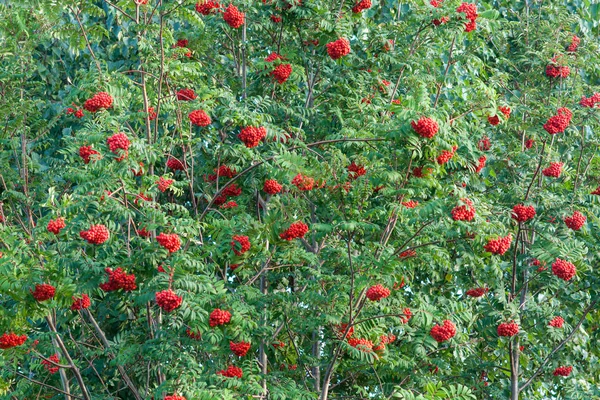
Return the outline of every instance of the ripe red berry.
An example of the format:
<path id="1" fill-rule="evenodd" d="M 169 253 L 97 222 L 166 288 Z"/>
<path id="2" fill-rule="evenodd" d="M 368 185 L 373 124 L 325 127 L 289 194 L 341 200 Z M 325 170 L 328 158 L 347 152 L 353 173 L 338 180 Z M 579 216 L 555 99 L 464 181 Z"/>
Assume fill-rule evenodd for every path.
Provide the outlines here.
<path id="1" fill-rule="evenodd" d="M 384 298 L 386 298 L 390 295 L 391 291 L 380 284 L 378 284 L 369 288 L 366 292 L 366 296 L 369 300 L 374 301 L 378 301 Z"/>
<path id="2" fill-rule="evenodd" d="M 109 281 L 105 283 L 99 285 L 100 289 L 106 292 L 116 291 L 117 290 L 122 289 L 125 291 L 134 291 L 137 287 L 135 280 L 136 278 L 134 274 L 127 274 L 120 267 L 113 271 L 111 268 L 105 268 L 105 272 L 109 275 Z"/>
<path id="3" fill-rule="evenodd" d="M 488 121 L 491 125 L 496 126 L 500 123 L 500 120 L 498 116 L 496 115 L 492 116 L 488 116 Z"/>
<path id="4" fill-rule="evenodd" d="M 571 366 L 560 366 L 555 369 L 553 373 L 554 376 L 561 376 L 566 377 L 570 375 L 573 369 L 573 367 Z"/>
<path id="5" fill-rule="evenodd" d="M 511 337 L 517 335 L 519 332 L 519 326 L 517 323 L 513 322 L 509 322 L 507 323 L 502 323 L 498 325 L 497 329 L 497 333 L 499 336 L 506 337 Z"/>
<path id="6" fill-rule="evenodd" d="M 241 379 L 243 376 L 243 372 L 241 368 L 234 366 L 229 366 L 226 370 L 222 370 L 217 372 L 216 375 L 221 375 L 228 378 L 233 378 L 233 377 Z"/>
<path id="7" fill-rule="evenodd" d="M 586 221 L 586 217 L 578 211 L 575 211 L 572 216 L 568 216 L 564 218 L 564 221 L 568 228 L 569 228 L 576 231 L 581 229 L 585 223 Z"/>
<path id="8" fill-rule="evenodd" d="M 234 252 L 237 256 L 239 256 L 243 254 L 249 250 L 251 246 L 248 236 L 237 235 L 234 235 L 231 242 L 231 246 Z"/>
<path id="9" fill-rule="evenodd" d="M 76 296 L 72 296 L 72 304 L 70 308 L 70 309 L 74 311 L 89 308 L 91 305 L 91 300 L 87 294 L 81 294 L 80 298 Z"/>
<path id="10" fill-rule="evenodd" d="M 303 175 L 299 173 L 295 176 L 291 182 L 293 186 L 294 184 L 299 190 L 304 191 L 309 191 L 313 189 L 314 187 L 314 179 Z"/>
<path id="11" fill-rule="evenodd" d="M 212 182 L 217 180 L 218 177 L 222 177 L 233 178 L 236 174 L 236 170 L 229 167 L 230 166 L 224 165 L 220 165 L 218 169 L 216 167 L 213 171 L 216 173 L 214 174 L 209 174 L 208 176 L 208 180 Z"/>
<path id="12" fill-rule="evenodd" d="M 437 324 L 431 328 L 430 333 L 431 337 L 439 343 L 447 341 L 454 337 L 456 333 L 456 327 L 452 321 L 448 320 L 444 320 L 442 325 Z"/>
<path id="13" fill-rule="evenodd" d="M 359 13 L 363 11 L 364 10 L 371 8 L 372 4 L 371 0 L 360 0 L 357 4 L 356 3 L 352 9 L 353 13 Z"/>
<path id="14" fill-rule="evenodd" d="M 207 15 L 216 13 L 220 7 L 220 4 L 217 2 L 209 0 L 207 0 L 196 3 L 195 7 L 196 11 L 206 16 Z"/>
<path id="15" fill-rule="evenodd" d="M 525 147 L 526 149 L 530 149 L 535 144 L 535 140 L 533 139 L 527 139 L 525 142 Z"/>
<path id="16" fill-rule="evenodd" d="M 259 145 L 259 143 L 267 136 L 267 132 L 265 127 L 256 127 L 249 126 L 242 128 L 238 137 L 245 145 L 248 148 L 253 148 Z"/>
<path id="17" fill-rule="evenodd" d="M 271 73 L 270 73 L 279 84 L 282 84 L 288 79 L 292 72 L 292 68 L 291 64 L 281 64 L 277 66 L 276 66 Z"/>
<path id="18" fill-rule="evenodd" d="M 53 298 L 56 291 L 55 287 L 49 284 L 36 284 L 35 290 L 31 292 L 36 301 L 40 302 L 48 300 Z"/>
<path id="19" fill-rule="evenodd" d="M 159 190 L 162 192 L 164 192 L 173 184 L 174 180 L 172 179 L 167 179 L 162 177 L 161 176 L 157 182 L 156 181 Z"/>
<path id="20" fill-rule="evenodd" d="M 96 225 L 92 225 L 87 231 L 80 231 L 80 237 L 87 241 L 89 243 L 98 245 L 103 243 L 108 240 L 110 235 L 107 227 L 101 224 Z"/>
<path id="21" fill-rule="evenodd" d="M 487 252 L 498 255 L 502 255 L 506 253 L 510 247 L 512 240 L 512 234 L 508 234 L 510 235 L 496 239 L 490 239 L 484 247 Z"/>
<path id="22" fill-rule="evenodd" d="M 557 178 L 561 176 L 562 168 L 564 164 L 561 162 L 554 162 L 549 164 L 551 165 L 541 171 L 544 176 Z"/>
<path id="23" fill-rule="evenodd" d="M 478 163 L 475 167 L 475 173 L 479 173 L 484 168 L 486 164 L 487 158 L 485 155 L 483 155 L 478 159 Z M 463 187 L 465 186 L 463 183 Z"/>
<path id="24" fill-rule="evenodd" d="M 169 289 L 155 293 L 155 298 L 157 305 L 167 313 L 179 308 L 182 303 L 182 297 L 177 295 L 175 292 Z"/>
<path id="25" fill-rule="evenodd" d="M 327 53 L 334 61 L 342 57 L 347 55 L 351 52 L 350 43 L 348 39 L 344 38 L 341 38 L 337 40 L 326 44 Z"/>
<path id="26" fill-rule="evenodd" d="M 130 146 L 130 142 L 126 134 L 121 132 L 113 135 L 107 139 L 107 144 L 109 147 L 110 151 L 117 155 L 122 154 L 115 160 L 122 161 L 126 156 L 127 158 L 128 150 Z"/>
<path id="27" fill-rule="evenodd" d="M 58 235 L 62 229 L 66 227 L 65 219 L 62 217 L 60 217 L 53 220 L 50 220 L 47 225 L 47 231 L 56 234 L 54 235 Z"/>
<path id="28" fill-rule="evenodd" d="M 518 204 L 513 207 L 513 211 L 511 215 L 512 218 L 519 222 L 525 222 L 531 220 L 536 214 L 535 208 L 532 206 L 526 206 L 522 204 Z"/>
<path id="29" fill-rule="evenodd" d="M 593 95 L 588 98 L 584 97 L 583 95 L 580 101 L 580 106 L 585 107 L 591 108 L 595 107 L 597 103 L 600 103 L 600 93 L 594 93 Z"/>
<path id="30" fill-rule="evenodd" d="M 79 149 L 79 154 L 80 156 L 83 160 L 85 164 L 87 164 L 92 160 L 96 160 L 100 158 L 95 156 L 100 154 L 99 153 L 99 152 L 93 149 L 92 150 L 92 146 L 81 146 Z M 94 156 L 93 158 L 91 157 Z"/>
<path id="31" fill-rule="evenodd" d="M 174 395 L 166 396 L 165 395 L 164 400 L 188 400 L 185 397 L 177 395 L 178 394 L 172 394 Z"/>
<path id="32" fill-rule="evenodd" d="M 280 23 L 282 21 L 282 17 L 277 15 L 271 15 L 270 17 L 271 21 L 273 21 L 275 23 Z"/>
<path id="33" fill-rule="evenodd" d="M 185 167 L 183 163 L 179 160 L 178 159 L 173 157 L 169 157 L 166 164 L 167 168 L 168 168 L 175 171 L 181 170 L 180 171 L 185 169 Z"/>
<path id="34" fill-rule="evenodd" d="M 479 288 L 475 288 L 467 290 L 466 293 L 467 296 L 477 298 L 481 297 L 486 294 L 489 290 L 489 288 L 485 288 L 481 287 Z"/>
<path id="35" fill-rule="evenodd" d="M 209 326 L 211 327 L 220 326 L 229 323 L 231 319 L 231 313 L 225 310 L 218 309 L 214 309 L 210 314 L 209 319 Z"/>
<path id="36" fill-rule="evenodd" d="M 187 330 L 186 328 L 186 335 L 190 338 L 196 340 L 200 340 L 202 339 L 202 335 L 200 331 L 193 331 L 188 328 Z"/>
<path id="37" fill-rule="evenodd" d="M 191 123 L 196 126 L 205 127 L 211 124 L 213 122 L 212 121 L 209 115 L 203 110 L 195 110 L 191 112 L 190 112 L 188 116 Z"/>
<path id="38" fill-rule="evenodd" d="M 181 240 L 177 234 L 168 234 L 162 233 L 156 237 L 157 242 L 163 247 L 169 251 L 170 254 L 180 249 L 181 245 Z"/>
<path id="39" fill-rule="evenodd" d="M 266 179 L 263 186 L 263 191 L 268 194 L 273 195 L 280 193 L 283 187 L 274 179 Z"/>
<path id="40" fill-rule="evenodd" d="M 576 273 L 576 269 L 575 265 L 565 260 L 559 259 L 561 258 L 556 258 L 555 262 L 552 265 L 552 273 L 559 278 L 567 281 L 573 278 Z"/>
<path id="41" fill-rule="evenodd" d="M 7 349 L 23 345 L 27 339 L 27 335 L 23 335 L 19 336 L 12 332 L 10 333 L 4 333 L 0 338 L 0 349 Z"/>
<path id="42" fill-rule="evenodd" d="M 59 367 L 53 364 L 59 364 L 60 360 L 58 353 L 50 356 L 47 360 L 45 359 L 42 360 L 41 363 L 47 371 L 51 374 L 58 372 L 59 368 Z"/>
<path id="43" fill-rule="evenodd" d="M 367 339 L 361 338 L 349 338 L 348 340 L 348 344 L 358 350 L 365 352 L 371 352 L 373 349 L 373 342 Z"/>
<path id="44" fill-rule="evenodd" d="M 549 323 L 548 325 L 552 327 L 558 328 L 562 328 L 564 323 L 564 319 L 563 318 L 559 316 L 555 316 Z"/>
<path id="45" fill-rule="evenodd" d="M 570 74 L 570 68 L 567 66 L 556 65 L 552 64 L 548 64 L 546 67 L 545 72 L 546 76 L 552 78 L 567 78 Z M 554 59 L 552 63 L 555 63 Z"/>
<path id="46" fill-rule="evenodd" d="M 461 201 L 463 205 L 456 206 L 451 212 L 453 220 L 458 221 L 472 221 L 475 216 L 476 211 L 473 205 L 472 201 L 466 198 L 462 198 Z"/>
<path id="47" fill-rule="evenodd" d="M 113 98 L 108 93 L 104 92 L 99 92 L 89 99 L 84 102 L 84 108 L 88 111 L 94 113 L 102 109 L 107 109 L 112 107 L 113 102 Z"/>
<path id="48" fill-rule="evenodd" d="M 410 200 L 408 201 L 400 203 L 405 207 L 411 209 L 416 207 L 420 204 L 419 203 L 418 201 Z"/>
<path id="49" fill-rule="evenodd" d="M 251 347 L 251 343 L 242 341 L 237 343 L 230 341 L 229 346 L 230 344 L 230 350 L 236 355 L 240 357 L 244 357 L 250 349 Z"/>
<path id="50" fill-rule="evenodd" d="M 177 100 L 182 101 L 191 101 L 196 99 L 197 97 L 193 89 L 189 89 L 185 88 L 184 89 L 180 89 L 176 94 Z"/>
<path id="51" fill-rule="evenodd" d="M 414 131 L 421 137 L 430 139 L 434 137 L 437 133 L 439 128 L 437 122 L 430 118 L 422 117 L 416 122 L 411 120 L 411 125 Z"/>
<path id="52" fill-rule="evenodd" d="M 568 52 L 576 52 L 581 40 L 577 35 L 573 35 L 571 39 L 571 42 L 567 49 Z"/>
<path id="53" fill-rule="evenodd" d="M 544 129 L 551 135 L 564 132 L 569 125 L 573 114 L 568 108 L 562 107 L 557 110 L 557 114 L 549 118 L 543 126 Z"/>
<path id="54" fill-rule="evenodd" d="M 309 230 L 308 226 L 302 222 L 296 222 L 292 223 L 288 229 L 279 235 L 284 240 L 290 241 L 296 238 L 303 238 Z"/>
<path id="55" fill-rule="evenodd" d="M 347 339 L 351 337 L 353 335 L 354 331 L 354 327 L 350 327 L 349 329 L 348 328 L 348 324 L 347 323 L 344 323 L 334 326 L 334 332 L 336 336 L 340 339 L 342 339 L 342 337 L 346 331 L 347 329 L 349 331 L 345 334 L 345 338 Z"/>
<path id="56" fill-rule="evenodd" d="M 400 316 L 401 321 L 406 324 L 411 319 L 413 314 L 412 313 L 410 309 L 411 308 L 404 308 L 403 310 L 403 314 L 404 315 Z"/>
<path id="57" fill-rule="evenodd" d="M 230 27 L 234 28 L 238 28 L 244 24 L 245 18 L 245 14 L 239 11 L 237 7 L 231 4 L 227 8 L 223 15 L 224 20 Z"/>

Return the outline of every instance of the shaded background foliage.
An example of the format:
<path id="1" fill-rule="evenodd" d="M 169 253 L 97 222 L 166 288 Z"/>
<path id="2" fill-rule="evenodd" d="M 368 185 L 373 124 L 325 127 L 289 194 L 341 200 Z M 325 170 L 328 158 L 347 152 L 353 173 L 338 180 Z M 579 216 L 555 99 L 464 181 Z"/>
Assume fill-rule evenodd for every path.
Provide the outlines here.
<path id="1" fill-rule="evenodd" d="M 586 399 L 598 397 L 598 345 L 598 196 L 589 194 L 599 185 L 597 110 L 578 106 L 580 98 L 598 91 L 599 5 L 588 1 L 478 1 L 477 30 L 467 33 L 456 9 L 462 2 L 447 0 L 437 9 L 425 1 L 374 1 L 371 8 L 356 15 L 353 2 L 310 0 L 288 7 L 288 2 L 234 1 L 247 18 L 239 30 L 228 27 L 219 13 L 202 17 L 191 2 L 150 1 L 145 6 L 126 1 L 1 3 L 0 148 L 1 194 L 0 331 L 28 335 L 25 345 L 0 351 L 0 385 L 4 398 L 64 398 L 63 390 L 84 398 L 84 385 L 93 399 L 159 398 L 176 392 L 190 399 L 258 397 L 277 399 L 325 398 L 519 399 L 514 381 L 525 399 Z M 235 183 L 243 190 L 234 209 L 219 209 L 214 199 L 230 180 L 221 176 L 215 183 L 206 177 L 224 164 L 236 171 Z M 136 275 L 137 290 L 106 293 L 97 287 L 107 279 L 105 268 L 121 268 Z M 382 352 L 360 351 L 338 335 L 339 323 L 353 323 L 353 336 L 379 343 L 381 335 L 397 336 Z M 101 90 L 115 98 L 111 109 L 79 118 L 65 114 Z M 155 293 L 172 286 L 168 274 L 158 272 L 158 266 L 173 267 L 172 289 L 184 299 L 180 309 L 166 314 L 155 304 Z M 561 107 L 569 107 L 575 114 L 566 132 L 551 137 L 541 126 Z M 237 136 L 242 126 L 266 126 L 268 136 L 257 148 L 246 148 Z M 112 238 L 101 246 L 86 245 L 78 233 L 99 222 L 107 226 Z M 124 131 L 132 142 L 127 157 L 118 163 L 106 144 L 106 137 Z M 424 116 L 437 120 L 440 131 L 431 141 L 417 136 L 409 123 Z M 577 265 L 577 276 L 567 283 L 552 275 L 550 265 L 558 256 Z M 450 214 L 461 198 L 471 198 L 477 211 L 473 222 L 452 221 Z M 453 340 L 437 344 L 429 329 L 448 318 L 458 326 Z M 515 236 L 509 252 L 500 256 L 484 252 L 487 240 L 511 233 Z M 341 37 L 350 39 L 351 53 L 335 62 L 328 57 L 324 45 Z M 536 208 L 536 218 L 521 226 L 511 219 L 511 207 L 524 201 Z M 305 221 L 310 230 L 303 240 L 285 241 L 278 236 L 294 221 Z M 572 72 L 566 79 L 548 79 L 543 71 L 556 55 Z M 154 238 L 162 232 L 180 235 L 183 248 L 170 255 Z M 58 288 L 53 300 L 38 304 L 30 293 L 37 284 L 46 282 Z M 233 320 L 223 328 L 209 328 L 209 313 L 216 308 L 231 310 Z M 511 319 L 520 323 L 520 335 L 510 339 L 497 337 L 496 326 Z M 188 123 L 188 112 L 203 108 L 212 118 L 212 125 L 201 129 Z M 379 302 L 366 301 L 365 290 L 377 283 L 391 289 L 391 296 Z M 276 84 L 269 73 L 279 63 L 290 63 L 294 72 L 284 84 Z M 574 232 L 561 221 L 577 209 L 588 218 L 583 230 Z M 251 251 L 237 257 L 230 248 L 233 234 L 249 236 Z M 559 160 L 566 164 L 559 180 L 541 176 L 540 167 Z M 87 311 L 71 312 L 72 295 L 89 294 L 93 303 Z M 302 192 L 290 182 L 299 174 L 314 178 L 319 188 Z M 252 342 L 250 353 L 242 358 L 230 354 L 229 340 Z M 60 352 L 60 373 L 49 375 L 40 360 Z M 283 193 L 270 197 L 262 190 L 265 179 L 275 179 L 285 187 Z M 103 158 L 84 165 L 79 147 L 90 144 Z M 68 225 L 58 236 L 46 231 L 47 223 L 61 215 Z M 232 365 L 243 368 L 243 378 L 224 378 L 215 373 Z M 487 121 L 504 105 L 513 112 L 496 127 Z M 199 98 L 190 102 L 177 101 L 176 91 L 191 87 Z M 552 377 L 552 370 L 565 364 L 575 367 L 569 378 Z M 176 180 L 170 190 L 162 194 L 155 185 L 160 176 Z M 456 145 L 458 151 L 448 163 L 440 166 L 434 159 Z M 187 169 L 174 172 L 165 166 L 171 156 L 183 161 Z M 364 167 L 367 173 L 352 180 L 347 168 L 353 162 Z M 490 289 L 480 300 L 464 294 L 476 286 Z M 565 52 L 574 33 L 582 39 L 576 54 Z M 566 319 L 562 329 L 547 327 L 556 314 Z M 478 141 L 489 136 L 492 149 L 483 152 Z M 274 51 L 285 57 L 284 61 L 264 61 Z M 487 157 L 485 168 L 475 172 L 481 155 Z M 437 27 L 430 22 L 445 16 L 451 20 Z M 148 119 L 148 106 L 156 109 L 157 120 Z M 415 177 L 414 167 L 423 167 L 424 178 Z M 401 205 L 408 200 L 419 201 L 414 209 Z M 138 235 L 142 227 L 151 232 L 150 239 Z M 185 334 L 188 329 L 202 337 L 196 341 Z M 534 257 L 549 268 L 539 272 Z M 180 39 L 189 40 L 185 48 L 175 46 Z M 413 318 L 403 322 L 408 307 Z"/>

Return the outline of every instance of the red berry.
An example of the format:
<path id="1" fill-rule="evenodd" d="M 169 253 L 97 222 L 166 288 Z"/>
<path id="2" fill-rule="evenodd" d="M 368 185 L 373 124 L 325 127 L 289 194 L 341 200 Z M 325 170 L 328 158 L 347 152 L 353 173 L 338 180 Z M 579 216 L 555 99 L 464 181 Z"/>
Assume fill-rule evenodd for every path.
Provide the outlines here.
<path id="1" fill-rule="evenodd" d="M 192 339 L 196 340 L 200 340 L 202 339 L 202 335 L 200 331 L 194 332 L 196 331 L 193 331 L 188 328 L 187 330 L 186 328 L 186 335 Z"/>
<path id="2" fill-rule="evenodd" d="M 358 350 L 365 352 L 371 352 L 373 349 L 373 342 L 367 339 L 359 338 L 349 338 L 348 340 L 348 344 Z"/>
<path id="3" fill-rule="evenodd" d="M 479 173 L 484 168 L 486 164 L 487 158 L 485 155 L 483 155 L 478 159 L 478 163 L 475 168 L 475 173 Z M 464 187 L 467 185 L 463 184 L 463 188 Z"/>
<path id="4" fill-rule="evenodd" d="M 420 204 L 419 203 L 418 201 L 410 200 L 408 201 L 400 203 L 405 207 L 411 209 L 416 207 Z"/>
<path id="5" fill-rule="evenodd" d="M 243 254 L 249 250 L 251 246 L 248 236 L 237 235 L 234 235 L 231 242 L 231 246 L 234 252 L 237 256 L 239 256 Z"/>
<path id="6" fill-rule="evenodd" d="M 289 228 L 284 232 L 279 235 L 284 240 L 290 241 L 296 238 L 303 238 L 309 230 L 308 226 L 302 222 L 296 222 L 291 224 Z"/>
<path id="7" fill-rule="evenodd" d="M 267 179 L 264 183 L 263 187 L 263 191 L 268 194 L 273 195 L 280 193 L 283 187 L 274 179 Z"/>
<path id="8" fill-rule="evenodd" d="M 455 146 L 450 150 L 445 150 L 436 158 L 436 162 L 440 165 L 442 165 L 446 163 L 452 159 L 455 153 L 457 147 Z"/>
<path id="9" fill-rule="evenodd" d="M 549 134 L 555 134 L 564 132 L 569 125 L 571 121 L 572 116 L 572 112 L 566 107 L 562 107 L 557 110 L 557 114 L 549 118 L 543 127 Z"/>
<path id="10" fill-rule="evenodd" d="M 534 145 L 535 141 L 534 139 L 528 139 L 525 141 L 525 145 L 526 149 L 530 149 Z"/>
<path id="11" fill-rule="evenodd" d="M 167 179 L 162 177 L 161 176 L 157 182 L 156 181 L 159 190 L 162 192 L 164 192 L 173 184 L 174 180 L 172 179 Z"/>
<path id="12" fill-rule="evenodd" d="M 561 176 L 562 168 L 564 164 L 561 162 L 555 162 L 550 164 L 550 166 L 542 170 L 542 173 L 544 176 L 557 178 Z"/>
<path id="13" fill-rule="evenodd" d="M 248 148 L 253 148 L 259 145 L 260 142 L 266 137 L 267 133 L 266 128 L 262 127 L 255 127 L 249 126 L 241 129 L 240 133 L 238 137 L 245 145 Z"/>
<path id="14" fill-rule="evenodd" d="M 182 101 L 191 101 L 196 99 L 197 97 L 193 89 L 189 89 L 185 88 L 184 89 L 180 89 L 176 94 L 177 100 Z"/>
<path id="15" fill-rule="evenodd" d="M 231 313 L 225 310 L 218 309 L 214 309 L 211 313 L 209 317 L 209 326 L 211 327 L 220 326 L 229 323 L 231 319 Z"/>
<path id="16" fill-rule="evenodd" d="M 572 279 L 576 273 L 576 269 L 575 265 L 565 260 L 559 259 L 561 258 L 556 258 L 555 262 L 552 265 L 552 273 L 559 278 L 565 281 Z"/>
<path id="17" fill-rule="evenodd" d="M 164 400 L 188 400 L 185 397 L 174 394 L 173 395 L 167 396 L 164 397 Z"/>
<path id="18" fill-rule="evenodd" d="M 562 366 L 556 368 L 553 373 L 554 376 L 561 376 L 566 377 L 570 375 L 572 371 L 573 367 L 571 366 Z"/>
<path id="19" fill-rule="evenodd" d="M 70 309 L 74 311 L 89 308 L 91 305 L 91 301 L 88 295 L 86 294 L 81 294 L 81 297 L 73 296 L 72 297 L 72 304 L 70 308 Z"/>
<path id="20" fill-rule="evenodd" d="M 112 107 L 113 102 L 113 98 L 108 93 L 104 92 L 99 92 L 89 99 L 84 102 L 84 108 L 88 111 L 94 113 L 102 109 L 107 109 Z"/>
<path id="21" fill-rule="evenodd" d="M 122 161 L 126 157 L 128 153 L 128 149 L 130 146 L 130 142 L 128 138 L 125 133 L 117 133 L 108 138 L 107 139 L 107 144 L 109 147 L 110 151 L 117 155 L 121 154 L 117 159 L 117 161 Z M 122 152 L 118 151 L 122 149 Z"/>
<path id="22" fill-rule="evenodd" d="M 506 337 L 511 337 L 517 335 L 519 332 L 519 326 L 517 323 L 513 322 L 509 322 L 507 323 L 502 323 L 498 325 L 497 329 L 497 333 L 499 336 Z"/>
<path id="23" fill-rule="evenodd" d="M 220 7 L 220 3 L 209 0 L 205 0 L 200 2 L 196 3 L 195 7 L 196 11 L 204 15 L 207 15 L 216 13 Z"/>
<path id="24" fill-rule="evenodd" d="M 234 366 L 230 366 L 225 370 L 221 370 L 216 373 L 217 375 L 221 375 L 228 378 L 232 378 L 235 377 L 241 379 L 243 375 L 243 372 L 241 368 Z"/>
<path id="25" fill-rule="evenodd" d="M 346 331 L 348 327 L 348 323 L 344 323 L 337 325 L 334 327 L 334 331 L 336 335 L 339 339 L 342 339 L 342 337 Z M 354 327 L 350 327 L 347 332 L 345 336 L 346 339 L 350 338 L 353 335 L 354 331 Z"/>
<path id="26" fill-rule="evenodd" d="M 437 324 L 430 330 L 430 334 L 433 339 L 440 343 L 447 341 L 454 337 L 456 333 L 456 327 L 452 321 L 448 320 L 444 320 L 442 325 Z"/>
<path id="27" fill-rule="evenodd" d="M 349 178 L 354 180 L 361 176 L 365 175 L 366 174 L 366 170 L 364 166 L 362 165 L 356 164 L 353 160 L 352 163 L 346 168 L 349 172 Z"/>
<path id="28" fill-rule="evenodd" d="M 303 175 L 299 173 L 295 176 L 291 182 L 294 185 L 300 190 L 303 191 L 309 191 L 313 189 L 314 187 L 314 179 Z"/>
<path id="29" fill-rule="evenodd" d="M 10 333 L 4 333 L 0 338 L 0 349 L 7 349 L 23 345 L 27 339 L 27 335 L 23 335 L 19 336 L 12 332 Z"/>
<path id="30" fill-rule="evenodd" d="M 371 0 L 360 0 L 352 9 L 353 13 L 359 13 L 363 11 L 364 10 L 371 8 L 372 4 Z"/>
<path id="31" fill-rule="evenodd" d="M 568 228 L 569 228 L 576 231 L 581 229 L 583 225 L 584 225 L 586 221 L 586 217 L 578 211 L 575 211 L 572 216 L 568 216 L 564 218 L 564 221 Z"/>
<path id="32" fill-rule="evenodd" d="M 327 44 L 326 45 L 327 53 L 334 61 L 340 58 L 349 54 L 351 50 L 349 40 L 345 38 L 341 38 Z"/>
<path id="33" fill-rule="evenodd" d="M 179 160 L 178 159 L 173 157 L 169 157 L 167 161 L 166 166 L 170 169 L 176 171 L 180 170 L 184 170 L 185 168 L 184 164 Z"/>
<path id="34" fill-rule="evenodd" d="M 562 328 L 564 323 L 564 319 L 562 317 L 558 316 L 556 316 L 550 321 L 548 325 L 552 327 L 558 328 Z"/>
<path id="35" fill-rule="evenodd" d="M 568 52 L 575 52 L 577 49 L 579 45 L 581 40 L 578 36 L 574 35 L 573 35 L 569 46 L 567 49 Z"/>
<path id="36" fill-rule="evenodd" d="M 205 127 L 211 124 L 213 122 L 212 121 L 209 115 L 203 110 L 195 110 L 191 112 L 190 112 L 188 116 L 191 123 L 196 126 Z"/>
<path id="37" fill-rule="evenodd" d="M 411 318 L 413 314 L 412 313 L 410 309 L 411 308 L 404 308 L 403 310 L 403 314 L 400 318 L 402 322 L 406 324 Z M 394 339 L 395 341 L 395 338 Z"/>
<path id="38" fill-rule="evenodd" d="M 79 150 L 79 154 L 80 156 L 83 160 L 85 164 L 89 164 L 90 160 L 94 160 L 94 161 L 100 158 L 95 156 L 100 154 L 96 150 L 92 149 L 92 146 L 81 146 Z M 94 156 L 93 158 L 91 157 Z"/>
<path id="39" fill-rule="evenodd" d="M 233 178 L 236 174 L 236 170 L 231 168 L 226 165 L 220 165 L 218 169 L 216 167 L 213 171 L 216 173 L 214 174 L 209 174 L 208 176 L 208 180 L 212 182 L 217 180 L 218 177 L 222 177 Z"/>
<path id="40" fill-rule="evenodd" d="M 49 284 L 36 284 L 35 290 L 31 292 L 36 301 L 40 302 L 48 300 L 54 297 L 56 291 L 55 287 Z"/>
<path id="41" fill-rule="evenodd" d="M 366 296 L 369 300 L 374 301 L 378 301 L 384 298 L 386 298 L 390 295 L 391 291 L 380 284 L 378 284 L 369 288 L 366 292 Z"/>
<path id="42" fill-rule="evenodd" d="M 120 267 L 113 271 L 111 268 L 106 268 L 105 271 L 109 276 L 109 281 L 105 283 L 99 285 L 100 289 L 106 292 L 115 291 L 121 289 L 125 291 L 131 291 L 137 288 L 135 280 L 136 278 L 134 274 L 127 274 Z"/>
<path id="43" fill-rule="evenodd" d="M 181 240 L 177 234 L 168 234 L 162 233 L 156 237 L 157 242 L 163 247 L 169 251 L 170 254 L 180 249 L 181 245 Z"/>
<path id="44" fill-rule="evenodd" d="M 452 217 L 455 221 L 472 221 L 475 216 L 476 211 L 473 205 L 472 201 L 466 198 L 462 198 L 461 201 L 465 204 L 457 206 L 451 211 Z"/>
<path id="45" fill-rule="evenodd" d="M 245 14 L 239 11 L 237 7 L 231 4 L 227 8 L 223 15 L 224 20 L 230 27 L 234 28 L 238 28 L 244 24 L 245 18 Z"/>
<path id="46" fill-rule="evenodd" d="M 55 354 L 50 356 L 47 360 L 45 359 L 42 360 L 41 363 L 47 371 L 51 374 L 58 372 L 59 368 L 59 367 L 54 365 L 53 363 L 57 364 L 61 361 L 58 354 Z"/>
<path id="47" fill-rule="evenodd" d="M 411 120 L 411 125 L 414 131 L 421 137 L 430 139 L 434 137 L 437 133 L 439 128 L 437 122 L 430 118 L 422 117 L 416 122 Z"/>
<path id="48" fill-rule="evenodd" d="M 179 308 L 182 303 L 182 297 L 178 296 L 175 292 L 169 289 L 155 293 L 155 298 L 157 305 L 167 313 Z"/>
<path id="49" fill-rule="evenodd" d="M 86 231 L 80 231 L 80 237 L 87 241 L 89 243 L 98 245 L 103 243 L 108 240 L 110 235 L 108 230 L 106 226 L 101 224 L 97 225 L 93 225 Z"/>
<path id="50" fill-rule="evenodd" d="M 490 239 L 484 247 L 487 252 L 498 255 L 502 255 L 506 253 L 510 247 L 512 240 L 512 234 L 508 234 L 510 235 L 496 239 Z"/>
<path id="51" fill-rule="evenodd" d="M 489 290 L 489 288 L 485 288 L 479 287 L 481 288 L 476 288 L 467 290 L 466 293 L 467 296 L 477 298 L 481 297 L 486 294 Z"/>
<path id="52" fill-rule="evenodd" d="M 519 222 L 525 222 L 531 220 L 536 214 L 535 208 L 532 206 L 526 206 L 522 204 L 518 204 L 513 207 L 513 211 L 511 215 L 512 218 Z"/>
<path id="53" fill-rule="evenodd" d="M 59 218 L 52 220 L 49 221 L 47 225 L 47 231 L 53 233 L 57 235 L 61 232 L 60 231 L 66 227 L 65 219 L 63 217 L 59 217 Z"/>
<path id="54" fill-rule="evenodd" d="M 500 120 L 498 116 L 496 115 L 492 116 L 488 116 L 488 121 L 491 125 L 495 126 L 499 124 L 500 122 Z"/>
<path id="55" fill-rule="evenodd" d="M 288 79 L 292 72 L 292 68 L 291 64 L 281 64 L 277 66 L 276 66 L 273 71 L 272 70 L 271 74 L 279 84 L 282 84 Z"/>
<path id="56" fill-rule="evenodd" d="M 580 103 L 581 107 L 587 107 L 591 108 L 595 107 L 597 103 L 600 103 L 600 93 L 595 93 L 587 99 L 585 96 L 582 96 Z"/>
<path id="57" fill-rule="evenodd" d="M 240 357 L 244 357 L 250 349 L 251 347 L 251 343 L 242 341 L 237 343 L 230 341 L 230 350 L 236 355 Z"/>

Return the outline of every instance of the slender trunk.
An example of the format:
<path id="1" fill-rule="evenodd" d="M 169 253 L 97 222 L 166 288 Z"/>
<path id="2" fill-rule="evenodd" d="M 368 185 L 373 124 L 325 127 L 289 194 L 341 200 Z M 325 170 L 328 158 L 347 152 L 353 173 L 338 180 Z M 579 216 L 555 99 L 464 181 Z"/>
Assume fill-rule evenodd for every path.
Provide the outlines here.
<path id="1" fill-rule="evenodd" d="M 259 352 L 259 361 L 261 369 L 262 379 L 262 394 L 261 398 L 267 398 L 268 394 L 268 390 L 267 385 L 266 376 L 268 372 L 268 360 L 267 356 L 266 351 L 268 345 L 263 338 L 260 343 Z M 268 294 L 268 283 L 266 275 L 266 268 L 263 268 L 263 272 L 260 278 L 260 290 L 264 297 Z M 267 306 L 263 307 L 262 325 L 265 326 L 267 325 Z M 268 252 L 269 249 L 269 242 L 267 240 L 266 248 Z M 266 207 L 265 210 L 266 213 Z"/>

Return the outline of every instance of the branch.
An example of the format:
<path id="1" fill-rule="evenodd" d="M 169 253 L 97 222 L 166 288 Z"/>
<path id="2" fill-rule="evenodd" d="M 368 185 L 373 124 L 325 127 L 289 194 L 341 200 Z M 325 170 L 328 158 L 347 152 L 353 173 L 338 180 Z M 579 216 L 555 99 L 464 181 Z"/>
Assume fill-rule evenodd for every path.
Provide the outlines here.
<path id="1" fill-rule="evenodd" d="M 33 383 L 53 390 L 59 393 L 67 395 L 73 398 L 79 399 L 83 399 L 82 397 L 71 394 L 58 388 L 39 381 L 32 379 L 27 376 L 16 371 L 10 371 L 23 378 L 24 378 Z"/>

